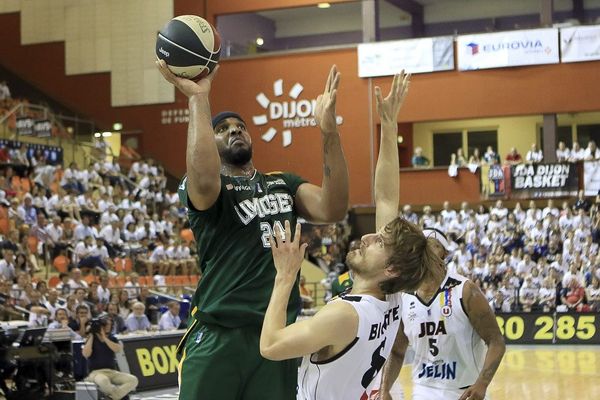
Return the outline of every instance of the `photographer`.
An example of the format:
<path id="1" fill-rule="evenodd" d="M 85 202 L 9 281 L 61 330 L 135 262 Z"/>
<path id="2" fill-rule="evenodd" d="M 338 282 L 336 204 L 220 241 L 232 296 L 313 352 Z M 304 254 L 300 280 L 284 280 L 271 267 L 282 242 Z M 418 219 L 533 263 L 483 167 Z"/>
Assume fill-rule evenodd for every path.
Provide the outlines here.
<path id="1" fill-rule="evenodd" d="M 86 380 L 93 382 L 98 386 L 100 390 L 114 400 L 118 400 L 125 397 L 138 386 L 138 380 L 135 376 L 117 371 L 116 364 L 115 353 L 122 351 L 122 345 L 118 343 L 117 339 L 110 333 L 112 329 L 112 322 L 110 318 L 93 319 L 89 325 L 89 334 L 82 351 L 83 356 L 87 358 L 90 372 Z"/>

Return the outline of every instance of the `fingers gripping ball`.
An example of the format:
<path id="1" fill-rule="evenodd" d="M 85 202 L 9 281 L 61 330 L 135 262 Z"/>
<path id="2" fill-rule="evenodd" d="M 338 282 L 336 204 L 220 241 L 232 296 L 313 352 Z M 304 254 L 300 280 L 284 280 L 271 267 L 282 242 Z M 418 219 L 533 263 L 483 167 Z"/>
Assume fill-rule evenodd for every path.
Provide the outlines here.
<path id="1" fill-rule="evenodd" d="M 184 15 L 173 18 L 158 34 L 156 44 L 156 57 L 165 61 L 171 71 L 177 76 L 188 79 L 197 80 L 207 75 L 218 65 L 221 48 L 221 39 L 215 28 L 203 18 L 193 15 Z"/>

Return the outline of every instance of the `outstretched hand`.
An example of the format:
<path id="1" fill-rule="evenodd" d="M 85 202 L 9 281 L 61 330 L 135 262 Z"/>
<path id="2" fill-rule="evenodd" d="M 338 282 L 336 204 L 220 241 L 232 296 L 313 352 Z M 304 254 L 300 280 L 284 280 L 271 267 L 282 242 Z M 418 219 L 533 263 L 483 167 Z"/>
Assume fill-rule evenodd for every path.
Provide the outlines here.
<path id="1" fill-rule="evenodd" d="M 275 266 L 278 276 L 286 279 L 295 280 L 302 263 L 307 245 L 306 243 L 300 244 L 301 230 L 301 224 L 297 223 L 294 237 L 292 237 L 290 222 L 286 219 L 285 224 L 285 232 L 282 232 L 280 228 L 276 225 L 274 235 L 269 238 Z"/>
<path id="2" fill-rule="evenodd" d="M 337 87 L 338 89 L 341 74 L 338 71 L 336 65 L 333 65 L 329 73 L 323 94 L 322 94 L 317 97 L 315 111 L 315 119 L 320 128 L 322 133 L 333 133 L 337 131 L 336 116 L 336 107 Z"/>
<path id="3" fill-rule="evenodd" d="M 157 60 L 156 64 L 159 70 L 165 79 L 176 87 L 185 95 L 189 98 L 195 95 L 200 94 L 209 95 L 211 84 L 217 73 L 219 66 L 217 65 L 213 71 L 205 77 L 202 78 L 196 82 L 189 79 L 179 77 L 173 74 L 169 69 L 165 61 L 163 60 Z"/>
<path id="4" fill-rule="evenodd" d="M 382 123 L 392 123 L 396 124 L 398 115 L 409 88 L 411 74 L 407 74 L 404 70 L 395 75 L 392 84 L 390 91 L 387 97 L 383 99 L 380 87 L 375 86 L 375 94 L 378 114 Z"/>

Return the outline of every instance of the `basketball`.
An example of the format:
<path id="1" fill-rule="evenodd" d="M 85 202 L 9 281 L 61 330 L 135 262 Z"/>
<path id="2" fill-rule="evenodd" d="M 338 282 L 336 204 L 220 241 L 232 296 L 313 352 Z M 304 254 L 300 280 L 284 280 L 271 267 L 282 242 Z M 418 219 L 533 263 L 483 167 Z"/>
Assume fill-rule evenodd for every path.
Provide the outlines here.
<path id="1" fill-rule="evenodd" d="M 209 74 L 216 66 L 219 59 L 221 47 L 221 39 L 215 28 L 203 18 L 195 15 L 184 15 L 173 18 L 158 34 L 156 44 L 156 57 L 165 61 L 171 71 L 177 76 L 188 79 L 197 80 Z"/>

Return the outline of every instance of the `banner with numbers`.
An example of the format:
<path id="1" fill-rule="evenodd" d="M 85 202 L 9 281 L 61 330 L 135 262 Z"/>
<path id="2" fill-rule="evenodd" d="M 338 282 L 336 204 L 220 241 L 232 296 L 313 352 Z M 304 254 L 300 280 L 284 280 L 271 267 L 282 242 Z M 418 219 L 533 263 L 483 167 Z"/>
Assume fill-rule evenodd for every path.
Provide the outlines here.
<path id="1" fill-rule="evenodd" d="M 497 322 L 507 344 L 600 344 L 600 313 L 540 313 L 532 312 L 530 313 L 506 313 L 496 315 Z"/>

